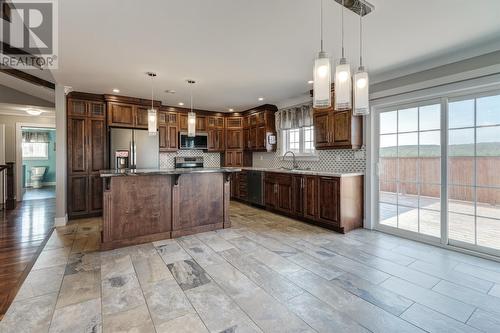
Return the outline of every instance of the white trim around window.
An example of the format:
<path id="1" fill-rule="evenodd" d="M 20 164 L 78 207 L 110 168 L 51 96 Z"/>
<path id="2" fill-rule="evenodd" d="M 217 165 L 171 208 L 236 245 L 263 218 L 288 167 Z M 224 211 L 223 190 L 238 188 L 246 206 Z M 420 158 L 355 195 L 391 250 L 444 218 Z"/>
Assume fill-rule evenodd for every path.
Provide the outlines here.
<path id="1" fill-rule="evenodd" d="M 314 126 L 308 126 L 295 129 L 290 129 L 282 130 L 282 146 L 281 155 L 283 156 L 287 151 L 291 151 L 295 153 L 296 157 L 303 160 L 318 160 L 317 152 L 314 146 Z M 288 156 L 285 158 L 288 159 Z"/>

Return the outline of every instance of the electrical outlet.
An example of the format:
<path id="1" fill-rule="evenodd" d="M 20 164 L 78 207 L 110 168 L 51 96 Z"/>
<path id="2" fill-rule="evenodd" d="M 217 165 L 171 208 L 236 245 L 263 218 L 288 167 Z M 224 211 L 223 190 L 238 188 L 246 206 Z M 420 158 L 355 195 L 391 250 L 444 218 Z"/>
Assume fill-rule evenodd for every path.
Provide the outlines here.
<path id="1" fill-rule="evenodd" d="M 342 160 L 340 155 L 336 155 L 338 156 L 335 156 L 335 161 L 337 162 L 341 162 Z"/>
<path id="2" fill-rule="evenodd" d="M 263 160 L 263 156 L 261 154 L 260 156 L 260 160 L 262 161 Z"/>

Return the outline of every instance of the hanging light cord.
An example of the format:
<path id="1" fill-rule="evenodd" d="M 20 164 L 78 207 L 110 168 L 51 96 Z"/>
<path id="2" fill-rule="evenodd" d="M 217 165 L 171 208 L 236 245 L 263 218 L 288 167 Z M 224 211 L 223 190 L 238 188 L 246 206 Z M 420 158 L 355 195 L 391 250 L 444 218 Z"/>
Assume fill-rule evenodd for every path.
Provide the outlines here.
<path id="1" fill-rule="evenodd" d="M 360 67 L 362 67 L 362 54 L 363 46 L 362 31 L 363 33 L 362 26 L 363 6 L 363 2 L 360 0 L 360 23 L 359 21 L 360 27 Z"/>
<path id="2" fill-rule="evenodd" d="M 342 58 L 344 58 L 345 57 L 344 52 L 344 0 L 342 0 L 342 5 L 341 20 L 342 26 L 341 30 L 341 34 L 342 52 Z"/>
<path id="3" fill-rule="evenodd" d="M 152 106 L 151 108 L 153 111 L 154 107 L 154 77 L 155 76 L 151 75 L 152 85 L 151 93 L 152 97 Z"/>
<path id="4" fill-rule="evenodd" d="M 321 28 L 320 26 L 321 36 L 321 52 L 325 51 L 323 49 L 323 0 L 321 0 L 321 9 L 320 11 L 321 15 L 320 20 Z"/>
<path id="5" fill-rule="evenodd" d="M 193 96 L 192 87 L 193 83 L 190 83 L 190 93 L 191 97 L 190 95 L 191 112 L 193 112 Z"/>

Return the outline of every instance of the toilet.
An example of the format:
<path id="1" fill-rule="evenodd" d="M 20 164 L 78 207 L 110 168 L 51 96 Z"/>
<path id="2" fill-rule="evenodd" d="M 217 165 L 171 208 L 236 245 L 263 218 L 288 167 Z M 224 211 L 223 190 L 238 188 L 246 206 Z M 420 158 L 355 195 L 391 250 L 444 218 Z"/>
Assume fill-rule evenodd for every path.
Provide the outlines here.
<path id="1" fill-rule="evenodd" d="M 46 171 L 46 167 L 40 166 L 38 167 L 32 167 L 31 170 L 31 183 L 33 188 L 41 188 L 42 186 L 42 180 L 44 175 Z"/>

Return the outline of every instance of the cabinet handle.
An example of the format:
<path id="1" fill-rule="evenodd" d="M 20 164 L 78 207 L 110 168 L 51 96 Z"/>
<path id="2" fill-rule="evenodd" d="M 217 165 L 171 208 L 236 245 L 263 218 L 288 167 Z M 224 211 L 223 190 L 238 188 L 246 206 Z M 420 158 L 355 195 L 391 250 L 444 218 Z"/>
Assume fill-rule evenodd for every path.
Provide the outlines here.
<path id="1" fill-rule="evenodd" d="M 303 190 L 304 186 L 304 178 L 301 178 L 301 187 Z"/>

